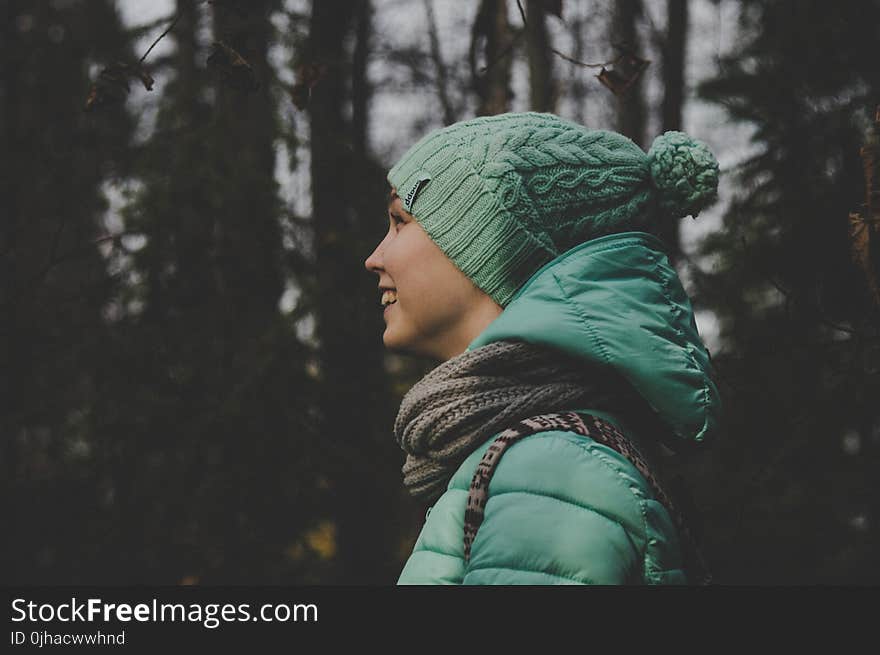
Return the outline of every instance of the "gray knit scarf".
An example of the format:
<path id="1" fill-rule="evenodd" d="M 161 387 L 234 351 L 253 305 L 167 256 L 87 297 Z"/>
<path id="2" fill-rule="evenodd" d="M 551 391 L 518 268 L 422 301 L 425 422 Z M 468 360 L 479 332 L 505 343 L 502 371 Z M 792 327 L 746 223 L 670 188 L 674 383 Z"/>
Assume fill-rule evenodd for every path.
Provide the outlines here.
<path id="1" fill-rule="evenodd" d="M 473 450 L 493 435 L 523 418 L 542 413 L 586 408 L 625 411 L 628 417 L 643 410 L 644 401 L 613 371 L 591 367 L 559 351 L 519 341 L 506 340 L 491 343 L 448 360 L 430 371 L 405 394 L 394 424 L 395 437 L 407 456 L 403 468 L 404 483 L 412 495 L 424 499 L 434 499 L 442 493 L 455 470 Z"/>

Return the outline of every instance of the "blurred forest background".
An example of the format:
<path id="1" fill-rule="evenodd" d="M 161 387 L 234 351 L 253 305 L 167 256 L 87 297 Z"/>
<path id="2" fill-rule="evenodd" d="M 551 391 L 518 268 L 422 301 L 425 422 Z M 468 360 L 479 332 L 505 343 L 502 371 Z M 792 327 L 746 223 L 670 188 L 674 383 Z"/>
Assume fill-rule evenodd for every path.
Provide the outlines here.
<path id="1" fill-rule="evenodd" d="M 391 428 L 402 394 L 436 363 L 384 352 L 377 279 L 363 264 L 386 230 L 384 174 L 409 145 L 430 129 L 474 116 L 511 110 L 549 110 L 592 127 L 619 129 L 645 148 L 663 130 L 683 128 L 710 144 L 723 164 L 720 200 L 697 220 L 685 219 L 660 234 L 694 302 L 699 327 L 717 367 L 726 410 L 726 434 L 703 453 L 670 463 L 671 472 L 686 476 L 702 518 L 703 542 L 717 582 L 728 584 L 880 584 L 880 295 L 880 175 L 868 194 L 866 162 L 878 147 L 874 116 L 880 101 L 880 0 L 829 3 L 817 0 L 216 0 L 210 1 L 0 0 L 0 250 L 2 563 L 4 583 L 394 584 L 427 510 L 406 496 Z"/>

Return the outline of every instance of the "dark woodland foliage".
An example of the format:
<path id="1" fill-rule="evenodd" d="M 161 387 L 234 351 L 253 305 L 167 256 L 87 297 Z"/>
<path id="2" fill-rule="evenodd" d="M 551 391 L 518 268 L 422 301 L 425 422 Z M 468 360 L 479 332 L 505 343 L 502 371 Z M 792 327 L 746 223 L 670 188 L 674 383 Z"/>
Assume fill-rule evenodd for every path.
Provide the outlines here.
<path id="1" fill-rule="evenodd" d="M 6 583 L 394 583 L 427 510 L 405 496 L 391 425 L 402 394 L 435 363 L 384 353 L 376 280 L 362 265 L 384 231 L 385 168 L 368 139 L 376 90 L 418 91 L 425 104 L 418 130 L 511 107 L 516 58 L 527 64 L 529 107 L 555 110 L 573 69 L 570 98 L 614 106 L 616 123 L 649 144 L 647 113 L 658 115 L 664 128 L 678 128 L 691 75 L 684 67 L 685 35 L 694 3 L 670 1 L 666 33 L 647 30 L 659 44 L 665 88 L 663 107 L 649 107 L 636 73 L 617 96 L 595 79 L 599 68 L 585 62 L 585 19 L 566 21 L 566 2 L 482 0 L 474 5 L 463 58 L 453 61 L 430 2 L 411 4 L 428 18 L 422 46 L 393 49 L 382 39 L 371 1 L 320 0 L 300 14 L 281 0 L 177 2 L 174 13 L 150 26 L 125 27 L 112 1 L 57 2 L 0 1 L 0 324 L 4 330 L 0 380 L 0 501 L 8 530 L 0 554 Z M 736 195 L 719 230 L 705 238 L 691 274 L 696 308 L 714 310 L 721 323 L 724 347 L 713 355 L 725 400 L 726 434 L 712 449 L 668 464 L 689 483 L 702 523 L 707 556 L 718 583 L 880 583 L 875 557 L 880 533 L 880 496 L 874 476 L 880 457 L 880 320 L 861 269 L 852 261 L 848 217 L 865 200 L 860 151 L 880 96 L 876 46 L 880 33 L 880 4 L 742 0 L 744 40 L 698 93 L 754 127 L 752 156 L 725 175 L 735 178 Z M 589 20 L 601 21 L 648 63 L 645 2 L 627 2 L 616 8 L 594 2 Z M 275 174 L 281 144 L 291 170 L 308 171 L 310 216 L 298 216 L 282 198 Z M 134 52 L 135 39 L 170 27 L 171 54 Z M 275 45 L 285 45 L 291 82 L 283 82 L 269 59 Z M 565 54 L 554 47 L 551 27 L 573 30 L 575 50 Z M 611 36 L 603 47 L 610 72 L 625 73 Z M 278 301 L 290 285 L 299 290 L 292 310 L 281 311 Z M 677 229 L 668 229 L 671 259 L 682 257 Z M 142 134 L 141 112 L 155 125 Z M 407 145 L 420 134 L 398 134 Z"/>
<path id="2" fill-rule="evenodd" d="M 725 349 L 713 358 L 725 377 L 728 437 L 714 452 L 702 484 L 707 495 L 708 530 L 723 579 L 746 583 L 879 583 L 880 570 L 870 559 L 880 545 L 880 499 L 876 477 L 880 454 L 880 334 L 878 307 L 871 304 L 862 272 L 850 260 L 848 215 L 864 200 L 865 184 L 859 151 L 875 107 L 880 103 L 880 72 L 875 48 L 880 38 L 880 3 L 744 2 L 744 31 L 755 35 L 721 63 L 722 75 L 702 85 L 701 94 L 724 105 L 732 119 L 753 122 L 756 151 L 735 172 L 738 192 L 719 232 L 709 235 L 700 251 L 714 263 L 710 272 L 696 275 L 697 302 L 713 308 L 721 318 Z"/>

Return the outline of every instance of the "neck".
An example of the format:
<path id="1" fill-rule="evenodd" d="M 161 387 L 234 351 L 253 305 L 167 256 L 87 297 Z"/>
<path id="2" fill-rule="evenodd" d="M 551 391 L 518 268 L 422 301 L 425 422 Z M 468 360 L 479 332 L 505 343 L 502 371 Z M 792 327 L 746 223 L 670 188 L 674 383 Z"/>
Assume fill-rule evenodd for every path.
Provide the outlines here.
<path id="1" fill-rule="evenodd" d="M 439 354 L 443 362 L 464 353 L 471 342 L 485 330 L 503 311 L 503 307 L 494 302 L 490 297 L 484 295 L 484 300 L 477 305 L 462 326 L 446 343 L 442 344 Z"/>

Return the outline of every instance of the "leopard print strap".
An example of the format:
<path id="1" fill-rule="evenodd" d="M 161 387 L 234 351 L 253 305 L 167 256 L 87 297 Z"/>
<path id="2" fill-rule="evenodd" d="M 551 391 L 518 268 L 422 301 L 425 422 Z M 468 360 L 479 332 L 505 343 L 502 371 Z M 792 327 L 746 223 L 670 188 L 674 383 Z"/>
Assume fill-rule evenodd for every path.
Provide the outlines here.
<path id="1" fill-rule="evenodd" d="M 647 465 L 645 459 L 634 445 L 612 424 L 596 416 L 571 412 L 561 412 L 539 415 L 524 419 L 502 432 L 489 447 L 478 464 L 471 483 L 465 512 L 464 529 L 464 553 L 465 563 L 470 560 L 471 549 L 477 532 L 484 518 L 484 511 L 488 496 L 488 486 L 499 460 L 508 447 L 525 437 L 538 432 L 552 430 L 572 431 L 590 438 L 613 449 L 628 459 L 639 471 L 652 488 L 655 498 L 665 506 L 676 526 L 682 541 L 683 552 L 691 581 L 705 586 L 713 580 L 693 534 L 683 516 Z"/>

